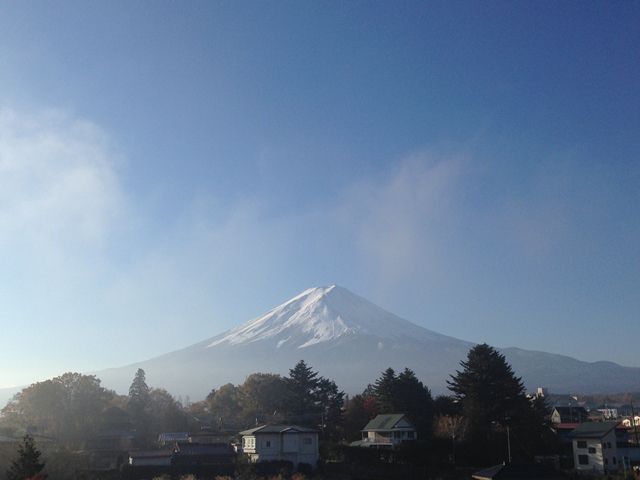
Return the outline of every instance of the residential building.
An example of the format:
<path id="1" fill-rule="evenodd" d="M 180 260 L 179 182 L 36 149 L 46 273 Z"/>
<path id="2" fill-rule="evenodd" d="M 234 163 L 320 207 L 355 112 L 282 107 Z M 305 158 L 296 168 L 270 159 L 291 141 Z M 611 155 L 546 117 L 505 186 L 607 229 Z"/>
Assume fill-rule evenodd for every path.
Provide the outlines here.
<path id="1" fill-rule="evenodd" d="M 618 453 L 617 443 L 616 428 L 619 422 L 586 422 L 577 426 L 571 434 L 575 468 L 578 473 L 593 474 L 603 475 L 616 472 L 622 467 L 621 462 L 621 458 Z"/>
<path id="2" fill-rule="evenodd" d="M 351 446 L 385 448 L 394 448 L 405 442 L 417 440 L 417 433 L 415 427 L 404 414 L 382 414 L 369 421 L 362 431 L 362 440 L 351 443 Z"/>
<path id="3" fill-rule="evenodd" d="M 158 444 L 160 447 L 171 446 L 178 444 L 189 443 L 190 439 L 190 435 L 189 432 L 164 432 L 159 434 L 158 439 Z"/>
<path id="4" fill-rule="evenodd" d="M 162 450 L 133 451 L 129 453 L 129 460 L 128 464 L 132 467 L 170 467 L 174 453 L 172 449 L 165 449 Z"/>
<path id="5" fill-rule="evenodd" d="M 319 458 L 318 430 L 294 425 L 266 425 L 240 432 L 243 452 L 248 455 L 251 462 L 274 461 L 278 460 L 291 462 L 296 467 L 300 464 L 307 464 L 315 468 Z"/>
<path id="6" fill-rule="evenodd" d="M 587 421 L 589 414 L 585 408 L 580 406 L 557 406 L 553 408 L 551 416 L 551 422 L 555 424 L 566 423 L 581 423 Z"/>

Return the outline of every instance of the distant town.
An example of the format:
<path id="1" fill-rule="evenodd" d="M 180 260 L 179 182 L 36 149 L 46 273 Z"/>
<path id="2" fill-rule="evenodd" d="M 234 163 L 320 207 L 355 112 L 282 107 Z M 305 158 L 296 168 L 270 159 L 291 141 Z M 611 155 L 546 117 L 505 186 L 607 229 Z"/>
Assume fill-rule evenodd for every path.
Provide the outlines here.
<path id="1" fill-rule="evenodd" d="M 589 396 L 556 394 L 542 386 L 529 393 L 500 352 L 487 344 L 474 346 L 448 381 L 450 394 L 434 397 L 410 368 L 398 372 L 388 367 L 360 394 L 347 396 L 338 385 L 302 360 L 291 368 L 288 376 L 265 373 L 251 373 L 241 385 L 227 384 L 212 390 L 203 401 L 179 401 L 164 389 L 148 386 L 144 370 L 138 369 L 125 396 L 103 388 L 95 376 L 70 373 L 24 388 L 2 409 L 0 419 L 0 478 L 10 480 L 41 479 L 286 479 L 469 479 L 553 479 L 581 477 L 640 478 L 640 413 L 635 405 L 640 404 L 640 392 Z"/>

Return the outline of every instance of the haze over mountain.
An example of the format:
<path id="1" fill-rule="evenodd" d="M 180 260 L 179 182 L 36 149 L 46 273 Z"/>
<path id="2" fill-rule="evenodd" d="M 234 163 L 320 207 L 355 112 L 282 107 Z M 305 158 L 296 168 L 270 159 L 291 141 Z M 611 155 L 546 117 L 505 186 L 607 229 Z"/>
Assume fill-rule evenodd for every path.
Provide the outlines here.
<path id="1" fill-rule="evenodd" d="M 405 367 L 413 369 L 421 380 L 436 393 L 446 392 L 446 379 L 459 367 L 473 343 L 437 333 L 400 318 L 342 287 L 333 285 L 328 287 L 311 288 L 263 315 L 221 334 L 180 350 L 129 366 L 96 372 L 106 386 L 126 393 L 136 368 L 143 368 L 151 385 L 166 388 L 173 393 L 197 399 L 203 398 L 213 388 L 228 382 L 241 383 L 247 375 L 256 372 L 272 372 L 284 374 L 302 358 L 322 375 L 334 379 L 342 389 L 350 393 L 359 392 L 389 366 L 399 370 Z M 566 356 L 504 347 L 503 352 L 528 389 L 546 385 L 551 391 L 589 393 L 640 390 L 640 369 L 622 366 L 609 362 L 583 362 Z"/>

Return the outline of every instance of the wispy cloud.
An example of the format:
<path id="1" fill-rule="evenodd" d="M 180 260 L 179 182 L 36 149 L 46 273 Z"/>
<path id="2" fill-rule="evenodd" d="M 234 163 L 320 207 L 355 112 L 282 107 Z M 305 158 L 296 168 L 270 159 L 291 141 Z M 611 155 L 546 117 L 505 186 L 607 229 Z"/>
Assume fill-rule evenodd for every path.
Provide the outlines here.
<path id="1" fill-rule="evenodd" d="M 116 155 L 109 144 L 108 136 L 96 125 L 87 121 L 71 117 L 59 111 L 52 111 L 36 114 L 27 114 L 8 109 L 1 109 L 0 117 L 0 243 L 6 251 L 26 251 L 31 262 L 67 261 L 78 256 L 81 250 L 95 253 L 104 247 L 108 235 L 123 207 L 123 196 L 115 170 Z"/>
<path id="2" fill-rule="evenodd" d="M 437 269 L 443 230 L 447 229 L 448 218 L 457 196 L 457 189 L 464 166 L 463 155 L 448 155 L 440 156 L 427 150 L 407 157 L 394 166 L 392 170 L 377 177 L 366 178 L 348 190 L 337 207 L 338 215 L 363 265 L 383 284 L 387 287 L 396 282 L 402 282 L 414 277 L 417 271 Z"/>

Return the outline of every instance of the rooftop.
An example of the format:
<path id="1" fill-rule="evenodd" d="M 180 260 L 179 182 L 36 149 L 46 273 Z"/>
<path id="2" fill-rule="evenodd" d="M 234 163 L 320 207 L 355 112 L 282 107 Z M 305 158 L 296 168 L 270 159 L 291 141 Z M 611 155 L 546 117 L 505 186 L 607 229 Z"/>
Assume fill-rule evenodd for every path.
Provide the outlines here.
<path id="1" fill-rule="evenodd" d="M 576 438 L 601 438 L 608 434 L 610 431 L 615 429 L 619 422 L 612 421 L 614 422 L 587 422 L 579 424 L 579 426 L 575 428 L 571 434 L 571 437 Z"/>
<path id="2" fill-rule="evenodd" d="M 406 416 L 403 414 L 380 414 L 373 419 L 369 421 L 363 430 L 369 431 L 378 430 L 388 430 L 393 429 L 396 424 Z"/>
<path id="3" fill-rule="evenodd" d="M 265 425 L 240 432 L 240 435 L 250 435 L 272 433 L 317 433 L 318 430 L 310 428 L 293 425 Z"/>

